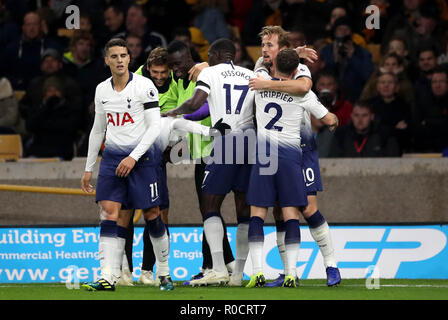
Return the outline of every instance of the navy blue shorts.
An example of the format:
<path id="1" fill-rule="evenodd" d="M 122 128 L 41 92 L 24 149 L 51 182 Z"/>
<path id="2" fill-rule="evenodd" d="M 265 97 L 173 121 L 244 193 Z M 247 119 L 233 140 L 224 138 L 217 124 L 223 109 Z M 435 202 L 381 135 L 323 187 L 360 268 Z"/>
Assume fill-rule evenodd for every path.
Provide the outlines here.
<path id="1" fill-rule="evenodd" d="M 269 175 L 264 175 L 260 174 L 260 168 L 265 167 L 258 162 L 252 166 L 249 188 L 246 199 L 247 204 L 262 207 L 274 207 L 277 201 L 281 207 L 294 207 L 305 206 L 308 204 L 301 164 L 299 161 L 295 161 L 283 158 L 278 158 L 278 168 L 275 174 Z"/>
<path id="2" fill-rule="evenodd" d="M 231 191 L 247 193 L 251 169 L 252 165 L 248 164 L 208 164 L 205 168 L 202 186 L 202 193 L 224 195 Z"/>
<path id="3" fill-rule="evenodd" d="M 305 180 L 305 183 L 307 194 L 316 194 L 316 192 L 323 191 L 323 189 L 320 172 L 318 153 L 317 149 L 313 150 L 308 150 L 304 149 L 302 155 L 302 168 L 303 172 L 302 173 Z"/>
<path id="4" fill-rule="evenodd" d="M 160 197 L 160 202 L 159 206 L 160 210 L 168 209 L 169 207 L 169 195 L 167 183 L 167 178 L 166 165 L 164 162 L 163 165 L 162 163 L 158 169 L 159 184 L 158 182 L 158 184 Z"/>
<path id="5" fill-rule="evenodd" d="M 224 195 L 232 191 L 247 193 L 251 169 L 252 165 L 255 161 L 255 150 L 254 146 L 249 144 L 249 140 L 243 131 L 237 131 L 221 137 L 214 138 L 212 154 L 205 168 L 202 186 L 202 193 Z"/>
<path id="6" fill-rule="evenodd" d="M 108 200 L 121 203 L 123 209 L 145 209 L 154 207 L 159 205 L 161 200 L 158 181 L 159 177 L 159 169 L 148 161 L 145 161 L 146 157 L 142 156 L 141 160 L 138 161 L 127 177 L 123 178 L 116 176 L 115 172 L 116 168 L 122 159 L 128 155 L 117 154 L 109 152 L 103 154 L 100 165 L 96 190 L 96 201 Z"/>

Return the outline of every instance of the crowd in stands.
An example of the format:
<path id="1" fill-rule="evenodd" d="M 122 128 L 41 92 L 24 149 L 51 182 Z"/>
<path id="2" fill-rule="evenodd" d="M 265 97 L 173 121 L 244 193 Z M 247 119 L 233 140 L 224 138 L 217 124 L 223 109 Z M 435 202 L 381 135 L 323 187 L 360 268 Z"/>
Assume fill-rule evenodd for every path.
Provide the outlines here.
<path id="1" fill-rule="evenodd" d="M 315 63 L 305 62 L 313 75 L 314 90 L 323 104 L 339 117 L 339 126 L 334 135 L 316 123 L 315 128 L 320 157 L 399 157 L 406 153 L 448 153 L 448 2 L 444 0 L 354 0 L 348 1 L 326 0 L 97 0 L 36 1 L 27 0 L 0 0 L 0 134 L 17 133 L 21 135 L 26 157 L 58 157 L 67 161 L 76 156 L 86 156 L 88 137 L 93 117 L 93 101 L 97 84 L 110 76 L 102 55 L 102 47 L 111 37 L 120 37 L 127 40 L 131 55 L 130 71 L 135 71 L 144 63 L 150 51 L 157 47 L 166 47 L 173 40 L 180 40 L 188 44 L 195 62 L 207 61 L 207 49 L 212 42 L 221 37 L 232 38 L 238 51 L 234 63 L 249 68 L 254 68 L 254 59 L 248 54 L 247 47 L 260 46 L 259 32 L 264 25 L 279 25 L 290 32 L 290 46 L 308 45 L 317 51 L 319 58 Z M 69 5 L 76 5 L 80 10 L 80 28 L 70 33 L 63 33 L 69 15 L 64 9 Z M 372 13 L 365 10 L 370 4 L 379 9 L 379 28 L 368 28 L 366 21 Z M 24 92 L 23 97 L 16 96 L 16 92 Z"/>

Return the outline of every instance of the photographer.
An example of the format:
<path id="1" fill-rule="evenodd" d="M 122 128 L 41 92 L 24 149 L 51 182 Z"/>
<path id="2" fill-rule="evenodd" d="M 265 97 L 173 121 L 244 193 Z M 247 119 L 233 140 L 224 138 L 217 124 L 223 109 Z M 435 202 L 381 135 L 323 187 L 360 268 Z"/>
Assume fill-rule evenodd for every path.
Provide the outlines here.
<path id="1" fill-rule="evenodd" d="M 344 16 L 337 19 L 334 24 L 333 33 L 333 42 L 322 48 L 321 55 L 327 67 L 332 68 L 337 72 L 337 76 L 340 84 L 341 90 L 349 101 L 353 102 L 358 99 L 366 82 L 370 76 L 373 70 L 372 56 L 369 51 L 355 44 L 352 40 L 352 29 L 349 18 Z"/>
<path id="2" fill-rule="evenodd" d="M 80 115 L 79 109 L 72 102 L 65 98 L 65 92 L 57 77 L 50 77 L 44 82 L 43 89 L 43 98 L 39 106 L 33 108 L 26 122 L 27 130 L 32 133 L 32 137 L 25 147 L 26 157 L 46 158 L 47 157 L 57 157 L 66 160 L 71 160 L 74 155 L 74 145 L 76 134 L 77 125 Z"/>
<path id="3" fill-rule="evenodd" d="M 315 91 L 320 101 L 328 110 L 336 115 L 340 126 L 342 126 L 350 122 L 351 119 L 352 105 L 349 101 L 344 99 L 343 95 L 339 89 L 336 77 L 333 72 L 327 69 L 324 69 L 316 76 Z M 317 133 L 317 141 L 319 157 L 328 157 L 329 151 L 333 138 L 333 133 L 329 131 L 327 127 L 322 125 L 319 121 L 312 121 L 313 127 L 313 131 Z"/>

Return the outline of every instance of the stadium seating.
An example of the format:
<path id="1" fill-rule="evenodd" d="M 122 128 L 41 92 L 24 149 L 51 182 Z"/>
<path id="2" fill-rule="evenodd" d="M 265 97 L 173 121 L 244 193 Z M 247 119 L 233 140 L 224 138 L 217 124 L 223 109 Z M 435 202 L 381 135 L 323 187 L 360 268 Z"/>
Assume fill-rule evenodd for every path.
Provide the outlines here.
<path id="1" fill-rule="evenodd" d="M 381 45 L 379 44 L 367 44 L 366 49 L 371 53 L 372 57 L 372 62 L 375 64 L 379 63 L 381 58 Z"/>
<path id="2" fill-rule="evenodd" d="M 246 46 L 246 49 L 249 55 L 255 63 L 262 54 L 261 47 L 259 46 Z"/>
<path id="3" fill-rule="evenodd" d="M 14 93 L 18 102 L 19 101 L 22 99 L 26 92 L 25 90 L 15 90 Z"/>
<path id="4" fill-rule="evenodd" d="M 59 28 L 57 31 L 58 36 L 62 37 L 66 37 L 71 38 L 73 35 L 75 31 L 75 29 L 69 29 L 63 28 Z"/>
<path id="5" fill-rule="evenodd" d="M 3 161 L 11 160 L 18 161 L 22 157 L 23 151 L 21 138 L 19 134 L 13 134 L 9 135 L 0 135 L 0 160 Z"/>

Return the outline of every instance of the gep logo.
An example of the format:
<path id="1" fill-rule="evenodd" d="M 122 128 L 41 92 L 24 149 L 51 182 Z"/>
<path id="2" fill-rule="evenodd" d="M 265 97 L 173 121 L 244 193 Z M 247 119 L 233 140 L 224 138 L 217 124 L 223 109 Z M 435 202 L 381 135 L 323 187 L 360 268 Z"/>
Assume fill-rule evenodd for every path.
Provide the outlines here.
<path id="1" fill-rule="evenodd" d="M 365 278 L 367 270 L 373 266 L 381 271 L 380 278 L 448 278 L 448 267 L 445 262 L 448 258 L 447 238 L 448 234 L 448 226 L 393 226 L 353 227 L 349 226 L 339 227 L 331 227 L 331 232 L 336 258 L 343 278 Z M 302 227 L 302 240 L 297 267 L 298 275 L 301 279 L 320 278 L 326 278 L 322 256 L 317 245 L 312 238 L 307 227 Z M 278 274 L 283 272 L 283 266 L 277 250 L 275 227 L 270 234 L 265 228 L 265 244 L 264 248 L 265 260 L 264 271 L 266 278 L 276 278 Z M 249 257 L 245 270 L 245 274 L 251 274 L 252 264 Z"/>

